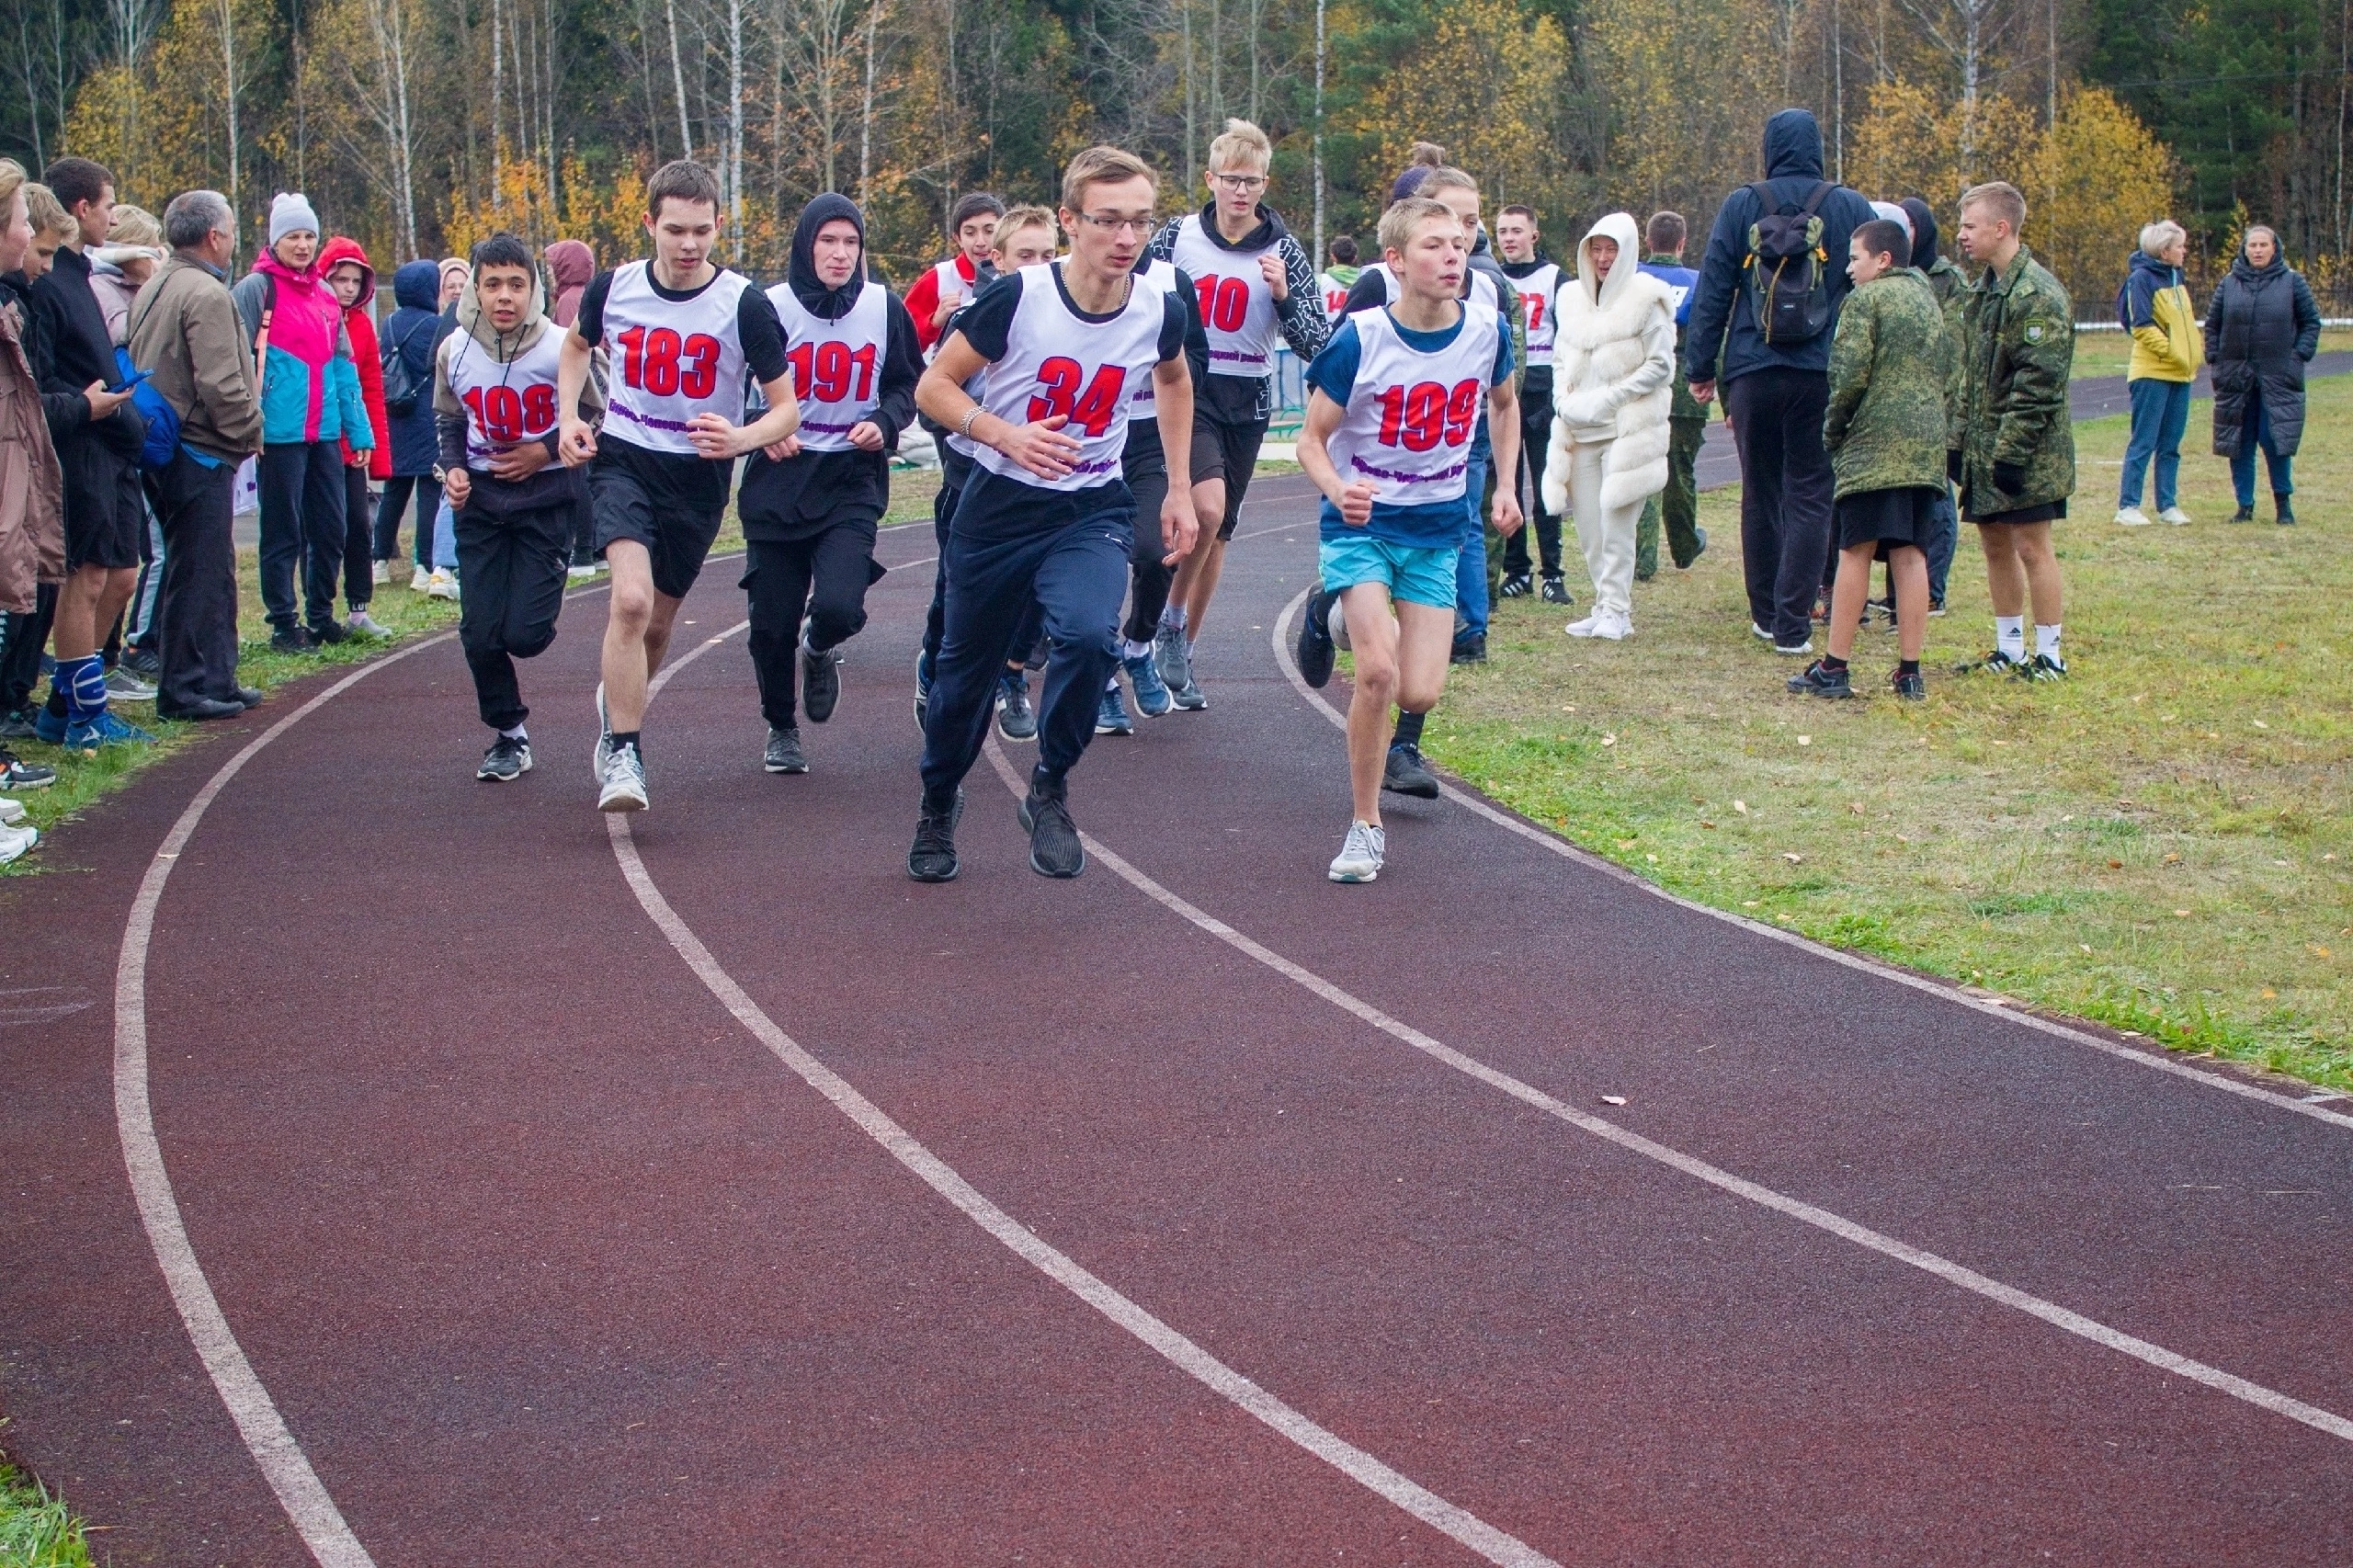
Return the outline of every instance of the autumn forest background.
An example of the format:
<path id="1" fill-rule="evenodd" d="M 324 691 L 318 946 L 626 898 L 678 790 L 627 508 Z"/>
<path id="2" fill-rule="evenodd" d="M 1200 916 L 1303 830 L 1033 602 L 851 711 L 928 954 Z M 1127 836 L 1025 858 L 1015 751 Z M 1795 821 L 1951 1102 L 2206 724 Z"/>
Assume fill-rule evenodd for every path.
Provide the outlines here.
<path id="1" fill-rule="evenodd" d="M 2347 158 L 2352 0 L 0 0 L 0 147 L 33 165 L 69 151 L 113 167 L 125 198 L 156 208 L 175 190 L 205 184 L 231 193 L 252 234 L 273 190 L 307 190 L 332 228 L 361 237 L 381 264 L 456 251 L 491 228 L 588 239 L 607 260 L 632 253 L 642 178 L 654 164 L 689 150 L 722 172 L 735 261 L 762 277 L 779 271 L 792 213 L 814 191 L 842 190 L 867 206 L 884 273 L 902 283 L 939 251 L 940 215 L 961 190 L 1046 199 L 1063 157 L 1099 139 L 1142 150 L 1173 176 L 1169 206 L 1194 199 L 1207 143 L 1229 113 L 1257 119 L 1278 141 L 1275 202 L 1302 236 L 1323 234 L 1366 231 L 1411 141 L 1433 139 L 1483 179 L 1489 200 L 1531 203 L 1558 251 L 1602 210 L 1676 207 L 1703 231 L 1726 189 L 1756 176 L 1759 127 L 1775 108 L 1802 104 L 1821 117 L 1836 175 L 1872 196 L 1926 195 L 1942 210 L 1974 178 L 2010 178 L 2034 204 L 2028 237 L 2076 293 L 2079 317 L 2103 317 L 2139 224 L 2169 212 L 2192 229 L 2194 272 L 2224 264 L 2245 222 L 2270 222 L 2336 312 L 2349 305 Z"/>

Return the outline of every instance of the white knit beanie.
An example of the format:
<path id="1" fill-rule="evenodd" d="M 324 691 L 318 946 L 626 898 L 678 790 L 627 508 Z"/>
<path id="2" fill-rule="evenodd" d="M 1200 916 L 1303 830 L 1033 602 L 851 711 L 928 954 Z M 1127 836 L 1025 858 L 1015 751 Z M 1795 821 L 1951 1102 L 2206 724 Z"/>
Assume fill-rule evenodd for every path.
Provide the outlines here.
<path id="1" fill-rule="evenodd" d="M 322 233 L 320 222 L 314 210 L 305 196 L 299 193 L 279 193 L 273 199 L 268 227 L 268 244 L 273 246 L 288 233 L 305 231 L 316 235 Z"/>

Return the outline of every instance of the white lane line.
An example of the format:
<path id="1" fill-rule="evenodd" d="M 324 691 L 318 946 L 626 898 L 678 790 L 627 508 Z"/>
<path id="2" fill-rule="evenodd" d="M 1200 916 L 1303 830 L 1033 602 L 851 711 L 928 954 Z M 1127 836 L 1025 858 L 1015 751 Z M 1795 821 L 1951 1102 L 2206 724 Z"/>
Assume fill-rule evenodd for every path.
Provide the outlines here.
<path id="1" fill-rule="evenodd" d="M 2255 1085 L 2198 1069 L 2112 1041 L 2055 1021 L 1971 995 L 1942 982 L 1885 965 L 1868 957 L 1820 944 L 1802 935 L 1681 897 L 1603 858 L 1596 856 L 1510 814 L 1441 779 L 1443 796 L 1476 815 L 1553 854 L 1682 907 L 1823 959 L 1963 1006 L 2010 1024 L 2018 1024 L 2146 1068 L 2341 1127 L 2353 1128 L 2353 1115 L 2324 1108 L 2329 1096 L 2298 1100 Z M 1272 636 L 1277 663 L 1298 693 L 1345 733 L 1347 716 L 1302 679 L 1290 654 L 1289 632 L 1310 590 L 1302 590 L 1279 612 Z"/>
<path id="2" fill-rule="evenodd" d="M 188 1235 L 155 1131 L 150 1092 L 145 994 L 147 966 L 155 915 L 173 869 L 209 808 L 229 783 L 254 757 L 294 725 L 358 682 L 415 653 L 455 638 L 447 631 L 370 662 L 327 687 L 249 742 L 216 772 L 190 801 L 165 837 L 142 880 L 129 916 L 119 960 L 115 1000 L 114 1096 L 119 1137 L 134 1202 L 183 1325 L 256 1462 L 310 1552 L 324 1568 L 372 1568 L 372 1558 L 356 1537 L 287 1426 L 225 1318 Z"/>
<path id="3" fill-rule="evenodd" d="M 1344 1439 L 1216 1358 L 1013 1218 L 783 1030 L 725 971 L 662 895 L 636 850 L 627 814 L 607 816 L 609 838 L 622 874 L 645 912 L 701 983 L 755 1039 L 896 1160 L 1006 1247 L 1205 1387 L 1388 1502 L 1493 1562 L 1518 1568 L 1559 1568 L 1553 1560 L 1438 1494 Z M 649 699 L 670 676 L 748 625 L 747 619 L 699 644 L 661 671 L 649 687 Z"/>
<path id="4" fill-rule="evenodd" d="M 1722 1169 L 1576 1108 L 1388 1016 L 1376 1007 L 1198 908 L 1084 833 L 1086 852 L 1148 897 L 1205 932 L 1381 1031 L 1442 1063 L 1584 1131 L 1776 1212 L 1782 1213 L 2105 1346 L 2351 1442 L 2353 1421 L 2128 1334 L 1836 1214 Z M 1005 786 L 1018 797 L 1026 788 L 991 735 L 986 754 Z"/>

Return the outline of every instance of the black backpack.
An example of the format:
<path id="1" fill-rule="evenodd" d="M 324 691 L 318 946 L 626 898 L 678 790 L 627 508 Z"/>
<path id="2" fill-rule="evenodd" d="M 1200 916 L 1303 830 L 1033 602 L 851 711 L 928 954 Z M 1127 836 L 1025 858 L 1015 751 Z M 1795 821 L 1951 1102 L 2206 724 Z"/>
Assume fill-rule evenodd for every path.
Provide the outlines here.
<path id="1" fill-rule="evenodd" d="M 424 381 L 409 369 L 404 354 L 405 343 L 414 339 L 418 324 L 413 324 L 404 339 L 386 338 L 379 350 L 383 396 L 387 413 L 393 417 L 404 418 L 410 416 L 426 392 Z"/>
<path id="2" fill-rule="evenodd" d="M 1824 224 L 1817 210 L 1836 187 L 1832 182 L 1819 181 L 1796 213 L 1782 213 L 1768 184 L 1760 182 L 1749 187 L 1759 202 L 1760 217 L 1749 226 L 1744 268 L 1752 311 L 1763 338 L 1769 345 L 1797 344 L 1816 337 L 1831 324 L 1827 252 L 1822 247 Z"/>

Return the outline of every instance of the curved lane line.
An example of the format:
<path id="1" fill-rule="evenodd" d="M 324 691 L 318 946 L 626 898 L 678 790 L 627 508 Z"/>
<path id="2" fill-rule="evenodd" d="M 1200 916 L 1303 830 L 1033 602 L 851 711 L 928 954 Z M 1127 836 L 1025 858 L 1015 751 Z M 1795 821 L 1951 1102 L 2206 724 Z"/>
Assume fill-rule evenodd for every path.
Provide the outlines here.
<path id="1" fill-rule="evenodd" d="M 625 879 L 647 915 L 701 983 L 755 1039 L 915 1176 L 998 1242 L 1179 1369 L 1279 1434 L 1396 1506 L 1495 1564 L 1515 1568 L 1559 1568 L 1553 1560 L 1423 1486 L 1326 1428 L 1216 1358 L 1013 1218 L 782 1029 L 724 970 L 660 892 L 636 850 L 627 814 L 607 816 L 610 843 Z M 649 699 L 674 674 L 748 626 L 747 620 L 707 639 L 663 670 L 649 687 Z"/>
<path id="2" fill-rule="evenodd" d="M 2138 1065 L 2341 1127 L 2353 1128 L 2353 1116 L 2216 1074 L 2200 1071 L 2164 1057 L 2131 1048 L 2056 1021 L 1972 995 L 1946 983 L 1817 942 L 1800 934 L 1679 896 L 1611 861 L 1593 854 L 1501 810 L 1441 778 L 1442 794 L 1467 811 L 1565 859 L 1607 875 L 1645 893 L 1820 958 L 2011 1023 L 2017 1023 Z M 1311 590 L 1302 590 L 1279 614 L 1272 639 L 1278 665 L 1299 695 L 1346 733 L 1347 716 L 1302 679 L 1290 654 L 1289 631 Z"/>

